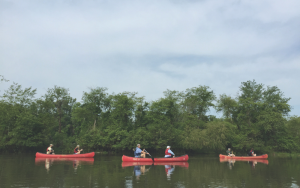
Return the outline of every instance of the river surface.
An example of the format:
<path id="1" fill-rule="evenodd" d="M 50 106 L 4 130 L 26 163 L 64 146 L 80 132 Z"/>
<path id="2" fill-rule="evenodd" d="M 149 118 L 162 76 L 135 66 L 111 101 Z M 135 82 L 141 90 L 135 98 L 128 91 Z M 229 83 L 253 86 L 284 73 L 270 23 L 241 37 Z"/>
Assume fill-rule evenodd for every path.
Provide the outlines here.
<path id="1" fill-rule="evenodd" d="M 147 188 L 151 188 L 155 187 L 162 188 L 181 188 L 236 187 L 273 187 L 271 188 L 280 187 L 300 187 L 300 159 L 283 158 L 269 158 L 268 160 L 256 161 L 220 161 L 219 156 L 191 156 L 188 162 L 177 163 L 151 164 L 122 163 L 121 156 L 96 155 L 94 159 L 83 159 L 79 160 L 65 159 L 36 159 L 34 155 L 10 154 L 0 154 L 0 188 L 29 187 L 37 187 L 46 188 L 50 187 L 65 188 L 92 188 L 96 187 L 111 188 L 134 188 L 138 187 Z"/>

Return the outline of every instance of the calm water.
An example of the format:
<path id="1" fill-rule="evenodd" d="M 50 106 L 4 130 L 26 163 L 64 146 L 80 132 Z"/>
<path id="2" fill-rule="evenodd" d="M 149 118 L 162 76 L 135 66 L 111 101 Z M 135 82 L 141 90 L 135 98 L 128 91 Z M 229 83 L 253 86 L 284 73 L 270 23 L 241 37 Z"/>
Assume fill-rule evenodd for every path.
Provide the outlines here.
<path id="1" fill-rule="evenodd" d="M 87 188 L 98 187 L 117 188 L 122 187 L 126 188 L 137 187 L 149 188 L 156 187 L 166 188 L 171 187 L 185 188 L 204 187 L 273 187 L 300 187 L 300 159 L 289 159 L 271 158 L 266 161 L 256 161 L 252 162 L 244 161 L 220 161 L 218 157 L 192 156 L 188 162 L 156 165 L 146 164 L 138 165 L 130 163 L 122 163 L 121 156 L 110 156 L 96 155 L 94 159 L 70 160 L 44 159 L 35 159 L 35 155 L 30 155 L 12 154 L 14 155 L 0 154 L 0 188 L 17 187 L 58 187 Z"/>

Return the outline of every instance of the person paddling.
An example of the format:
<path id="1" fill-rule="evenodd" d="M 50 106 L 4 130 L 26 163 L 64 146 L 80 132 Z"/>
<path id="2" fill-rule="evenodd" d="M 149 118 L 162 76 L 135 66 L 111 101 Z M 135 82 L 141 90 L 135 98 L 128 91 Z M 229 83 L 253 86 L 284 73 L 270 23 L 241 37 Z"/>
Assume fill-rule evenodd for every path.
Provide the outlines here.
<path id="1" fill-rule="evenodd" d="M 80 154 L 80 153 L 83 149 L 78 148 L 81 146 L 77 145 L 74 150 L 74 154 Z"/>
<path id="2" fill-rule="evenodd" d="M 235 156 L 231 150 L 231 148 L 228 148 L 228 150 L 226 152 L 228 156 L 233 157 Z"/>
<path id="3" fill-rule="evenodd" d="M 256 153 L 255 155 L 254 151 L 252 147 L 250 151 L 249 150 L 248 156 L 256 156 Z"/>
<path id="4" fill-rule="evenodd" d="M 49 144 L 51 145 L 47 148 L 46 153 L 49 154 L 55 154 L 53 148 L 52 149 L 53 145 L 54 144 Z"/>
<path id="5" fill-rule="evenodd" d="M 135 153 L 135 157 L 138 158 L 145 158 L 147 153 L 148 154 L 150 153 L 145 152 L 145 149 L 141 150 L 140 148 L 140 144 L 137 144 L 137 146 L 134 153 Z"/>
<path id="6" fill-rule="evenodd" d="M 172 147 L 168 146 L 167 147 L 165 151 L 165 158 L 170 158 L 175 157 L 175 154 L 169 149 Z"/>

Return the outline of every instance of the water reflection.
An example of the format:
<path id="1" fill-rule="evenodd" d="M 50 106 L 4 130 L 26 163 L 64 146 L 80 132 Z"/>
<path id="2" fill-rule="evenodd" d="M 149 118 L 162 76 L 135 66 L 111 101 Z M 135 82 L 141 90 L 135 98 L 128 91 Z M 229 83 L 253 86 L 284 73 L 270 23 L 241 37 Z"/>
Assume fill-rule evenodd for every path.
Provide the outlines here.
<path id="1" fill-rule="evenodd" d="M 145 175 L 152 167 L 153 166 L 163 166 L 165 167 L 165 171 L 167 178 L 167 180 L 170 180 L 173 173 L 175 169 L 175 166 L 183 167 L 188 169 L 190 163 L 186 162 L 149 162 L 122 162 L 122 167 L 124 168 L 133 166 L 134 174 L 135 176 L 138 181 L 141 175 Z M 146 167 L 149 166 L 151 167 Z"/>
<path id="2" fill-rule="evenodd" d="M 102 188 L 134 188 L 141 187 L 145 188 L 156 187 L 170 188 L 172 187 L 191 188 L 226 187 L 231 188 L 276 187 L 300 187 L 300 181 L 299 171 L 300 167 L 299 158 L 278 158 L 270 157 L 269 161 L 264 160 L 250 161 L 243 161 L 235 160 L 231 170 L 229 170 L 228 161 L 220 162 L 219 158 L 211 156 L 193 156 L 188 163 L 165 164 L 161 163 L 152 166 L 152 163 L 145 165 L 145 171 L 142 167 L 138 181 L 134 171 L 134 166 L 143 166 L 143 163 L 134 163 L 134 165 L 121 162 L 120 155 L 106 155 L 96 156 L 95 161 L 86 162 L 79 159 L 78 163 L 72 159 L 46 159 L 35 159 L 34 154 L 0 154 L 0 188 L 48 187 L 73 188 L 90 188 L 95 187 Z M 48 174 L 45 166 L 49 166 L 49 172 Z M 76 174 L 73 170 L 78 166 Z M 254 162 L 255 169 L 251 168 Z M 170 174 L 169 181 L 167 174 Z"/>
<path id="3" fill-rule="evenodd" d="M 256 168 L 254 167 L 259 163 L 267 164 L 268 166 L 268 162 L 269 163 L 267 159 L 228 159 L 220 158 L 220 162 L 228 162 L 229 169 L 233 169 L 232 168 L 234 165 L 236 161 L 245 161 L 249 163 L 252 168 Z"/>
<path id="4" fill-rule="evenodd" d="M 122 167 L 124 167 L 122 168 L 131 166 L 144 165 L 148 166 L 151 165 L 170 165 L 183 167 L 187 168 L 189 167 L 189 163 L 187 162 L 153 162 L 155 163 L 151 162 L 122 162 Z"/>
<path id="5" fill-rule="evenodd" d="M 175 165 L 165 165 L 165 170 L 167 177 L 168 181 L 169 180 L 171 179 L 171 175 L 174 171 L 175 169 Z"/>
<path id="6" fill-rule="evenodd" d="M 134 173 L 136 177 L 137 180 L 139 180 L 139 178 L 141 175 L 145 175 L 145 173 L 149 171 L 151 168 L 150 166 L 150 168 L 146 168 L 146 166 L 144 165 L 140 165 L 142 166 L 134 166 Z"/>
<path id="7" fill-rule="evenodd" d="M 76 171 L 80 165 L 84 164 L 85 165 L 93 165 L 94 161 L 94 158 L 35 158 L 35 164 L 38 165 L 45 164 L 45 169 L 49 172 L 51 166 L 55 163 L 59 163 L 63 162 L 72 163 L 75 173 Z"/>

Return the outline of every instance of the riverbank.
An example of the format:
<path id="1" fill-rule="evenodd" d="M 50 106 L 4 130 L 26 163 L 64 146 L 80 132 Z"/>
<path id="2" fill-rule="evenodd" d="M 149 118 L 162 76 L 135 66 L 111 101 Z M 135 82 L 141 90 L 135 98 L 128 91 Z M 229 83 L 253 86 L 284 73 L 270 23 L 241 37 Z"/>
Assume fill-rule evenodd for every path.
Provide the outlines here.
<path id="1" fill-rule="evenodd" d="M 286 158 L 300 158 L 300 153 L 288 153 L 276 152 L 272 152 L 274 153 L 271 153 L 270 152 L 269 157 L 273 156 L 271 157 Z"/>

